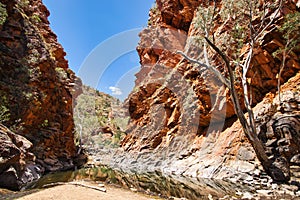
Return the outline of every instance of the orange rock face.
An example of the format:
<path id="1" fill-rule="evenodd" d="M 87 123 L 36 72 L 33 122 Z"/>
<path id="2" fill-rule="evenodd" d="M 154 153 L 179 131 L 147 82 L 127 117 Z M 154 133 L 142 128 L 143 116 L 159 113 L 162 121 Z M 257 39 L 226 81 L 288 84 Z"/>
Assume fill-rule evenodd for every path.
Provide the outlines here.
<path id="1" fill-rule="evenodd" d="M 139 34 L 141 39 L 137 50 L 140 56 L 141 70 L 136 75 L 136 88 L 130 95 L 126 103 L 128 107 L 131 119 L 126 136 L 122 143 L 123 152 L 136 156 L 130 157 L 116 159 L 116 163 L 138 169 L 159 169 L 165 172 L 183 174 L 191 176 L 223 178 L 221 177 L 229 177 L 237 172 L 253 172 L 258 163 L 255 155 L 251 146 L 244 136 L 239 123 L 235 121 L 235 113 L 229 95 L 228 89 L 224 87 L 217 77 L 202 67 L 196 66 L 190 63 L 176 52 L 181 50 L 191 57 L 196 59 L 203 56 L 203 45 L 199 28 L 199 13 L 205 13 L 210 5 L 205 5 L 203 1 L 183 0 L 157 0 L 157 6 L 150 11 L 149 26 Z M 251 88 L 253 106 L 261 101 L 268 92 L 276 93 L 277 81 L 276 76 L 282 61 L 272 55 L 277 49 L 286 43 L 277 28 L 282 25 L 284 16 L 288 14 L 299 10 L 295 2 L 285 1 L 281 11 L 277 15 L 273 25 L 265 30 L 255 46 L 251 67 L 247 75 Z M 216 1 L 215 17 L 211 25 L 211 32 L 214 36 L 215 44 L 230 57 L 234 57 L 238 60 L 243 60 L 249 49 L 246 41 L 231 41 L 231 33 L 236 30 L 235 17 L 237 16 L 233 13 L 227 15 L 225 11 L 227 5 L 222 1 Z M 282 83 L 294 76 L 299 70 L 299 56 L 289 56 L 282 78 Z M 212 64 L 225 75 L 224 65 L 219 55 L 212 51 L 207 51 Z M 236 34 L 242 34 L 248 24 L 241 25 Z M 240 95 L 243 91 L 238 80 L 236 86 Z M 274 15 L 277 11 L 269 9 L 267 15 L 269 17 Z M 255 27 L 259 26 L 259 21 L 254 19 Z M 257 5 L 257 11 L 261 11 L 262 6 Z M 295 55 L 300 53 L 297 48 Z M 238 54 L 234 51 L 239 48 Z"/>
<path id="2" fill-rule="evenodd" d="M 3 22 L 0 26 L 0 90 L 1 98 L 0 102 L 2 107 L 6 112 L 6 118 L 1 119 L 0 123 L 4 123 L 8 127 L 16 133 L 25 137 L 33 144 L 32 151 L 36 157 L 36 163 L 40 164 L 48 171 L 72 168 L 74 165 L 72 160 L 75 155 L 75 148 L 73 136 L 74 126 L 72 112 L 73 103 L 72 99 L 77 95 L 76 84 L 73 83 L 77 80 L 74 73 L 68 68 L 68 62 L 64 57 L 66 54 L 61 46 L 57 41 L 57 37 L 51 30 L 47 18 L 50 13 L 40 0 L 36 1 L 31 1 L 1 0 L 1 4 L 7 14 Z"/>

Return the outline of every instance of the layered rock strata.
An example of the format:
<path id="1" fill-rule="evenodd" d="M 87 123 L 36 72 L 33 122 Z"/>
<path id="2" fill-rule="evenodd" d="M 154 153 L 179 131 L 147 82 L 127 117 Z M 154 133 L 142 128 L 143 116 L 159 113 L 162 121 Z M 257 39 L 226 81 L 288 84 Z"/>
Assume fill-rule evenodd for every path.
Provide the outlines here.
<path id="1" fill-rule="evenodd" d="M 126 136 L 122 143 L 123 154 L 113 161 L 118 165 L 130 169 L 151 171 L 156 170 L 196 177 L 216 178 L 235 177 L 238 173 L 241 178 L 246 179 L 261 174 L 261 167 L 249 142 L 243 134 L 240 124 L 236 121 L 234 109 L 229 97 L 229 93 L 217 77 L 205 69 L 192 64 L 178 55 L 177 51 L 182 51 L 191 57 L 197 59 L 203 56 L 201 36 L 201 15 L 208 12 L 210 4 L 206 5 L 203 1 L 187 0 L 183 1 L 165 0 L 157 0 L 157 6 L 152 9 L 150 13 L 149 26 L 139 34 L 141 39 L 137 50 L 140 56 L 141 70 L 137 74 L 135 90 L 130 95 L 126 103 L 131 119 Z M 253 106 L 261 101 L 268 92 L 276 93 L 278 75 L 282 60 L 273 56 L 275 51 L 286 44 L 283 34 L 278 29 L 283 23 L 285 17 L 290 13 L 299 12 L 299 1 L 283 1 L 283 5 L 279 12 L 275 9 L 270 8 L 266 15 L 266 20 L 270 21 L 275 16 L 274 24 L 266 29 L 259 39 L 259 43 L 255 47 L 250 70 L 248 74 L 248 81 L 251 85 L 251 91 Z M 272 161 L 282 166 L 286 165 L 287 174 L 291 173 L 287 166 L 294 164 L 300 150 L 294 141 L 299 137 L 298 120 L 299 114 L 294 110 L 292 115 L 286 113 L 283 108 L 283 113 L 265 122 L 270 134 L 260 132 L 261 141 L 265 142 L 266 150 Z M 248 50 L 246 41 L 231 42 L 232 32 L 236 29 L 235 22 L 239 12 L 236 7 L 228 8 L 228 1 L 216 1 L 215 16 L 211 26 L 215 42 L 228 56 L 236 57 L 233 50 L 240 48 L 239 59 L 243 59 Z M 286 66 L 281 77 L 283 82 L 296 75 L 300 68 L 299 49 L 295 49 L 294 54 L 287 58 Z M 222 61 L 216 53 L 208 51 L 209 57 L 212 58 L 211 64 L 226 75 Z M 276 133 L 270 133 L 274 131 L 269 126 L 290 130 L 290 134 Z M 256 11 L 261 11 L 268 1 L 261 1 L 262 5 L 257 5 Z M 259 26 L 259 17 L 255 17 L 254 26 Z M 300 82 L 287 82 L 297 88 Z M 284 128 L 288 119 L 293 127 Z M 242 93 L 242 87 L 237 82 L 236 89 Z M 273 102 L 276 111 L 280 104 Z M 263 114 L 268 116 L 268 111 L 262 109 Z M 293 99 L 297 96 L 299 91 L 295 91 Z M 229 18 L 224 18 L 224 13 L 228 14 Z M 268 98 L 264 101 L 274 101 Z M 295 103 L 297 111 L 299 104 Z"/>

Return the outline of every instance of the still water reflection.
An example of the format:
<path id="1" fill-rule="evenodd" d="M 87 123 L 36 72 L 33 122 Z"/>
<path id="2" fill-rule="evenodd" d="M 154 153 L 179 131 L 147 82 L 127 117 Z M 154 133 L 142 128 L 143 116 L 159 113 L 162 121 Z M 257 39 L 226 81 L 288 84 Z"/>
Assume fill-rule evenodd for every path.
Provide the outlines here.
<path id="1" fill-rule="evenodd" d="M 157 195 L 164 197 L 174 197 L 192 199 L 208 199 L 208 197 L 220 198 L 226 195 L 235 196 L 237 191 L 242 192 L 252 190 L 248 186 L 240 184 L 225 182 L 226 181 L 207 179 L 197 179 L 174 176 L 165 176 L 158 172 L 154 172 L 142 174 L 138 174 L 110 168 L 105 166 L 94 168 L 85 168 L 74 171 L 62 172 L 47 175 L 40 179 L 38 182 L 31 186 L 31 188 L 41 188 L 48 184 L 59 182 L 65 182 L 77 180 L 98 181 L 119 185 L 126 188 L 134 188 L 135 190 Z"/>

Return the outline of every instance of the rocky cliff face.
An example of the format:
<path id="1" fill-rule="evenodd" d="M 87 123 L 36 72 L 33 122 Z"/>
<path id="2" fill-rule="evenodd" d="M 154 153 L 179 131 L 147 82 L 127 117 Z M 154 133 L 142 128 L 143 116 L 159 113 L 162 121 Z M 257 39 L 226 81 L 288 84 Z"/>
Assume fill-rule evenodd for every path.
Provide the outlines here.
<path id="1" fill-rule="evenodd" d="M 40 0 L 0 0 L 0 62 L 0 105 L 1 107 L 0 122 L 17 134 L 25 137 L 33 145 L 27 145 L 24 151 L 30 147 L 30 151 L 36 156 L 35 163 L 47 171 L 52 171 L 72 168 L 74 166 L 73 159 L 75 155 L 75 148 L 73 134 L 74 129 L 72 105 L 72 100 L 77 94 L 76 86 L 74 83 L 77 79 L 72 71 L 68 67 L 68 63 L 64 57 L 66 54 L 60 44 L 58 44 L 56 35 L 51 31 L 48 20 L 49 12 Z M 0 173 L 15 165 L 5 165 L 5 169 L 2 167 Z M 24 171 L 16 169 L 19 175 Z M 20 179 L 21 175 L 16 178 Z"/>
<path id="2" fill-rule="evenodd" d="M 231 4 L 227 1 L 216 1 L 216 6 L 213 10 L 210 3 L 205 5 L 205 1 L 184 0 L 156 0 L 157 6 L 150 11 L 149 26 L 140 33 L 141 40 L 137 49 L 140 56 L 141 70 L 136 76 L 136 87 L 129 97 L 127 103 L 131 119 L 126 136 L 122 143 L 122 148 L 125 153 L 129 152 L 131 156 L 123 155 L 114 161 L 119 165 L 137 170 L 159 170 L 169 173 L 183 174 L 188 176 L 214 178 L 234 177 L 239 174 L 246 179 L 246 174 L 253 176 L 260 173 L 261 167 L 250 144 L 243 134 L 240 124 L 236 122 L 233 106 L 230 100 L 228 91 L 215 76 L 202 67 L 196 66 L 188 62 L 175 52 L 179 50 L 196 59 L 203 57 L 203 41 L 201 40 L 203 24 L 203 13 L 214 12 L 214 19 L 210 25 L 210 30 L 216 45 L 234 60 L 243 60 L 248 49 L 246 40 L 232 41 L 232 37 L 243 35 L 248 24 L 246 20 L 247 14 L 239 15 L 239 9 L 245 9 L 238 3 Z M 287 43 L 279 29 L 288 13 L 299 12 L 299 1 L 284 1 L 282 7 L 278 13 L 270 6 L 266 12 L 266 20 L 269 21 L 275 17 L 274 24 L 266 29 L 256 44 L 253 55 L 251 69 L 248 74 L 248 81 L 251 85 L 251 90 L 253 106 L 262 101 L 267 92 L 271 92 L 272 96 L 276 93 L 277 79 L 282 60 L 273 56 L 275 51 Z M 293 165 L 300 151 L 299 146 L 295 144 L 294 139 L 299 137 L 299 106 L 298 97 L 299 93 L 298 88 L 299 82 L 295 81 L 286 84 L 294 86 L 293 93 L 286 101 L 295 101 L 294 109 L 290 116 L 284 109 L 282 114 L 261 109 L 262 105 L 272 105 L 275 110 L 280 107 L 279 103 L 267 98 L 264 104 L 257 105 L 255 109 L 262 112 L 270 117 L 257 126 L 265 128 L 260 131 L 261 140 L 265 143 L 268 154 L 274 162 L 284 162 L 286 166 Z M 281 77 L 281 83 L 296 75 L 300 68 L 299 53 L 298 47 L 292 55 L 288 56 L 285 69 Z M 220 56 L 212 51 L 208 51 L 211 62 L 216 68 L 226 75 Z M 290 126 L 285 130 L 293 130 L 288 136 L 283 134 L 266 133 L 266 129 L 276 132 L 276 127 L 285 129 L 283 124 L 289 124 L 285 121 L 287 114 L 290 118 Z M 256 8 L 256 13 L 260 12 L 271 2 L 265 1 L 259 1 Z M 244 17 L 245 23 L 237 27 L 235 21 Z M 258 16 L 254 16 L 254 26 L 258 26 L 260 22 Z M 237 82 L 236 87 L 238 91 L 242 92 L 241 85 Z M 286 156 L 283 149 L 288 149 Z M 257 113 L 257 120 L 261 117 Z M 288 174 L 290 167 L 286 167 Z"/>

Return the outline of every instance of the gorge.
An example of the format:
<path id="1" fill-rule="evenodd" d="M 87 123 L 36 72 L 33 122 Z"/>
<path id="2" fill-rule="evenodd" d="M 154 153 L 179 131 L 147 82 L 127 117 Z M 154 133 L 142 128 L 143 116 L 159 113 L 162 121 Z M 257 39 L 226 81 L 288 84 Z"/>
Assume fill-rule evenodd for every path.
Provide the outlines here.
<path id="1" fill-rule="evenodd" d="M 234 187 L 230 183 L 248 184 L 251 190 L 258 190 L 264 185 L 267 189 L 280 191 L 282 182 L 287 187 L 293 188 L 290 196 L 299 196 L 300 178 L 300 50 L 299 45 L 300 1 L 294 0 L 271 1 L 265 0 L 252 4 L 247 1 L 236 2 L 229 0 L 203 1 L 193 0 L 156 0 L 156 4 L 150 11 L 148 25 L 140 34 L 140 41 L 137 47 L 141 66 L 140 70 L 136 75 L 135 87 L 123 104 L 109 96 L 83 85 L 81 81 L 69 67 L 63 47 L 57 42 L 57 36 L 51 31 L 47 17 L 50 13 L 40 0 L 0 0 L 0 158 L 0 186 L 14 190 L 19 190 L 30 182 L 34 182 L 46 173 L 69 170 L 82 166 L 88 155 L 91 166 L 100 163 L 121 171 L 115 171 L 120 182 L 147 190 L 142 183 L 131 182 L 129 177 L 149 183 L 148 179 L 164 183 L 164 177 L 178 176 L 193 179 L 217 180 L 203 184 L 211 185 L 215 184 L 227 191 Z M 242 108 L 245 112 L 241 65 L 246 62 L 251 46 L 249 42 L 252 36 L 250 30 L 262 30 L 254 45 L 250 68 L 245 78 L 254 113 L 257 134 L 273 167 L 268 175 L 236 116 L 236 112 L 229 91 L 215 74 L 183 57 L 178 51 L 192 58 L 213 66 L 227 79 L 228 73 L 221 55 L 214 51 L 205 41 L 206 36 L 229 57 L 231 66 L 235 74 L 235 85 Z M 185 186 L 191 185 L 198 189 L 197 183 L 190 181 Z M 271 192 L 268 197 L 274 197 L 278 194 Z M 196 200 L 196 195 L 185 192 Z M 246 5 L 253 6 L 250 13 Z M 201 198 L 208 199 L 208 192 Z M 221 198 L 218 193 L 215 198 Z"/>

